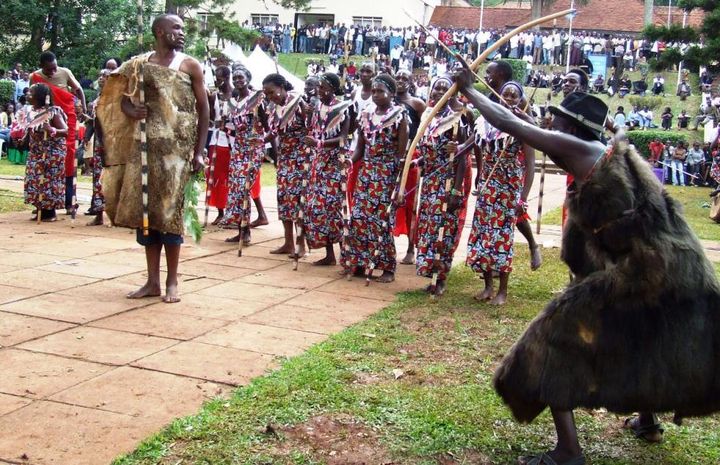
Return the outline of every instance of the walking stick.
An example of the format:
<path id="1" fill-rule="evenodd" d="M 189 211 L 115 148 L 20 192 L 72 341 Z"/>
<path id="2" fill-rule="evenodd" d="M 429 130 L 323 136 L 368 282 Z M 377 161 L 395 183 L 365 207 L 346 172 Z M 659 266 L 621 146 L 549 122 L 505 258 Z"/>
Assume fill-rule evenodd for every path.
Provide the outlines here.
<path id="1" fill-rule="evenodd" d="M 543 156 L 541 168 L 541 173 L 539 185 L 538 205 L 537 214 L 537 220 L 536 233 L 540 234 L 541 229 L 542 217 L 542 207 L 544 191 L 544 187 L 546 170 L 547 157 L 545 153 L 543 153 Z"/>
<path id="2" fill-rule="evenodd" d="M 72 227 L 74 227 L 77 211 L 77 205 L 76 207 L 77 199 L 77 175 L 78 163 L 77 156 L 75 156 L 73 162 L 73 171 L 72 186 L 73 192 L 71 200 L 71 221 Z"/>
<path id="3" fill-rule="evenodd" d="M 304 239 L 303 233 L 304 209 L 305 199 L 308 181 L 308 163 L 303 163 L 302 166 L 304 174 L 302 185 L 302 191 L 300 197 L 299 208 L 297 218 L 295 222 L 295 232 L 296 230 L 295 247 L 293 268 L 294 272 L 298 270 L 300 247 Z"/>
<path id="4" fill-rule="evenodd" d="M 149 236 L 149 218 L 148 205 L 149 201 L 148 184 L 148 170 L 147 137 L 146 118 L 142 118 L 139 122 L 140 142 L 141 168 L 142 206 L 142 232 L 143 236 Z M 138 65 L 137 79 L 139 99 L 139 106 L 145 106 L 145 93 L 144 76 L 142 59 L 138 57 Z M 139 50 L 142 53 L 143 45 L 143 0 L 137 0 L 137 30 Z"/>
<path id="5" fill-rule="evenodd" d="M 437 295 L 437 283 L 439 276 L 439 264 L 442 260 L 441 251 L 443 244 L 445 229 L 447 208 L 452 186 L 455 179 L 454 172 L 454 161 L 456 154 L 454 150 L 450 155 L 448 163 L 449 167 L 448 177 L 445 181 L 445 195 L 441 207 L 441 224 L 438 233 L 433 256 L 433 270 L 430 287 L 430 291 L 431 299 L 436 299 Z M 457 140 L 459 121 L 453 126 L 453 139 Z"/>
<path id="6" fill-rule="evenodd" d="M 238 257 L 242 257 L 243 243 L 243 232 L 247 229 L 248 225 L 248 219 L 250 215 L 249 208 L 250 191 L 252 187 L 250 172 L 253 168 L 250 165 L 246 176 L 244 188 L 243 201 L 243 215 L 241 219 L 239 235 L 238 246 Z M 247 162 L 251 165 L 252 161 L 250 160 Z"/>
<path id="7" fill-rule="evenodd" d="M 425 132 L 430 122 L 434 117 L 447 103 L 451 96 L 455 94 L 459 89 L 455 82 L 451 87 L 435 105 L 425 120 L 421 123 L 416 135 L 409 147 L 407 152 L 409 155 L 405 157 L 405 164 L 403 168 L 401 177 L 398 198 L 399 203 L 404 199 L 404 189 L 406 184 L 410 166 L 411 159 L 411 155 L 415 150 L 420 139 Z M 480 54 L 470 65 L 470 69 L 474 71 L 481 65 L 490 54 L 496 51 L 514 36 L 540 24 L 556 19 L 576 11 L 573 9 L 567 9 L 538 19 L 524 24 L 510 31 Z"/>
<path id="8" fill-rule="evenodd" d="M 341 171 L 341 189 L 342 201 L 343 223 L 343 228 L 341 262 L 344 254 L 345 261 L 342 264 L 346 274 L 346 278 L 349 282 L 352 278 L 352 273 L 350 269 L 351 259 L 350 261 L 349 254 L 350 250 L 348 241 L 350 233 L 349 231 L 350 215 L 349 206 L 347 196 L 348 161 L 343 150 L 340 155 Z"/>

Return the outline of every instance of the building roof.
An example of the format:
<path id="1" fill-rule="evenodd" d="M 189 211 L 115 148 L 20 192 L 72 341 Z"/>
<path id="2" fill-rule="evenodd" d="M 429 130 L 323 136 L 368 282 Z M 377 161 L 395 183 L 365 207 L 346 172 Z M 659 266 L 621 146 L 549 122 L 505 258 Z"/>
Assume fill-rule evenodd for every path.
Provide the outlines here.
<path id="1" fill-rule="evenodd" d="M 573 22 L 573 29 L 582 30 L 637 33 L 643 29 L 644 4 L 641 0 L 590 0 L 587 5 L 577 7 L 578 13 Z M 439 27 L 452 27 L 478 29 L 480 21 L 480 8 L 472 7 L 460 7 L 436 6 L 430 21 L 431 25 Z M 497 28 L 514 27 L 530 21 L 532 11 L 528 8 L 495 7 L 484 9 L 483 20 L 483 28 Z M 654 24 L 660 25 L 667 24 L 668 7 L 654 6 Z M 543 15 L 570 8 L 570 0 L 557 0 L 543 10 Z M 688 14 L 687 22 L 688 26 L 699 26 L 702 22 L 704 13 L 697 9 Z M 568 28 L 569 22 L 565 18 L 540 26 L 544 28 Z M 671 7 L 671 22 L 681 24 L 683 17 L 683 11 L 675 7 Z"/>

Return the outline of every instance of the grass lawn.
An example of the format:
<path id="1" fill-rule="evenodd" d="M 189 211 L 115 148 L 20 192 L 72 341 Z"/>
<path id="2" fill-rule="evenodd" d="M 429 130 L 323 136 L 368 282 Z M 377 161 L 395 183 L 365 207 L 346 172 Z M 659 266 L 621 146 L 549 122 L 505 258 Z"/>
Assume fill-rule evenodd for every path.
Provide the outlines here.
<path id="1" fill-rule="evenodd" d="M 492 388 L 492 375 L 497 364 L 530 321 L 559 288 L 567 283 L 567 270 L 560 261 L 557 248 L 545 250 L 545 262 L 540 272 L 530 272 L 526 247 L 519 247 L 507 305 L 502 308 L 476 303 L 472 298 L 481 285 L 471 271 L 461 265 L 453 270 L 446 295 L 434 304 L 421 292 L 403 293 L 391 306 L 296 357 L 283 361 L 281 368 L 237 390 L 231 398 L 209 401 L 198 415 L 177 420 L 159 434 L 146 440 L 134 453 L 117 459 L 115 465 L 164 464 L 338 464 L 357 463 L 380 464 L 498 464 L 513 463 L 516 457 L 528 451 L 542 451 L 552 447 L 555 433 L 547 411 L 530 426 L 516 424 Z M 661 416 L 665 424 L 665 442 L 659 445 L 646 445 L 621 428 L 623 417 L 601 411 L 578 411 L 577 419 L 581 441 L 593 464 L 716 464 L 720 459 L 720 416 L 689 420 L 681 428 L 670 423 L 670 415 Z"/>
<path id="2" fill-rule="evenodd" d="M 0 175 L 7 176 L 14 176 L 25 177 L 25 165 L 21 165 L 15 164 L 6 159 L 0 159 Z"/>
<path id="3" fill-rule="evenodd" d="M 23 194 L 4 189 L 0 189 L 0 213 L 16 212 L 19 211 L 30 210 L 30 206 L 25 204 L 23 198 Z"/>
<path id="4" fill-rule="evenodd" d="M 261 185 L 264 187 L 276 187 L 276 175 L 277 171 L 275 166 L 271 163 L 266 162 L 262 164 L 261 175 Z"/>
<path id="5" fill-rule="evenodd" d="M 700 239 L 715 241 L 720 241 L 720 224 L 714 222 L 708 217 L 709 213 L 710 200 L 709 195 L 711 188 L 671 186 L 669 184 L 666 188 L 669 194 L 681 204 L 683 208 L 685 217 L 691 227 Z M 561 207 L 557 207 L 543 214 L 542 221 L 543 224 L 560 225 L 562 211 Z"/>

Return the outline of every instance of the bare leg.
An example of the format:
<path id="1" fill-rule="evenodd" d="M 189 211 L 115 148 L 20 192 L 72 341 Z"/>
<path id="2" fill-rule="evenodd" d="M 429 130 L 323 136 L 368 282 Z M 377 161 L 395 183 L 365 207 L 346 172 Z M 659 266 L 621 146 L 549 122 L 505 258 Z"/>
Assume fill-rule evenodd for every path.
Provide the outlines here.
<path id="1" fill-rule="evenodd" d="M 499 272 L 499 287 L 498 292 L 495 297 L 491 302 L 491 304 L 496 305 L 504 305 L 507 299 L 508 289 L 509 273 L 505 272 Z"/>
<path id="2" fill-rule="evenodd" d="M 269 252 L 272 254 L 289 254 L 294 252 L 293 237 L 293 225 L 292 221 L 287 220 L 283 220 L 284 236 L 284 241 L 283 245 L 276 249 Z"/>
<path id="3" fill-rule="evenodd" d="M 260 197 L 253 199 L 255 205 L 258 213 L 258 218 L 250 223 L 250 228 L 254 228 L 260 226 L 269 224 L 268 219 L 266 214 Z"/>
<path id="4" fill-rule="evenodd" d="M 336 264 L 336 259 L 333 244 L 326 244 L 326 255 L 323 259 L 313 262 L 313 265 L 318 266 L 332 266 Z"/>
<path id="5" fill-rule="evenodd" d="M 165 249 L 167 268 L 168 269 L 166 281 L 166 294 L 163 298 L 164 303 L 175 303 L 180 301 L 178 293 L 178 269 L 181 246 L 179 245 L 169 245 L 165 244 Z"/>
<path id="6" fill-rule="evenodd" d="M 382 283 L 389 283 L 394 281 L 395 279 L 394 273 L 386 270 L 383 273 L 380 277 L 376 278 L 376 281 Z"/>
<path id="7" fill-rule="evenodd" d="M 557 410 L 551 408 L 551 411 L 557 434 L 557 444 L 555 449 L 546 453 L 559 464 L 576 458 L 583 454 L 578 441 L 573 412 L 565 410 Z M 530 462 L 533 457 L 523 457 L 518 460 L 519 464 L 524 465 Z"/>
<path id="8" fill-rule="evenodd" d="M 486 301 L 491 299 L 493 292 L 493 284 L 492 271 L 484 271 L 483 274 L 484 283 L 485 285 L 484 290 L 479 293 L 475 296 L 475 300 L 482 301 Z"/>
<path id="9" fill-rule="evenodd" d="M 102 210 L 95 215 L 95 219 L 87 223 L 87 226 L 94 226 L 103 225 L 104 223 L 103 214 Z"/>
<path id="10" fill-rule="evenodd" d="M 408 245 L 405 257 L 401 260 L 401 264 L 411 265 L 414 264 L 415 256 L 415 252 L 414 245 L 410 236 L 408 236 Z"/>
<path id="11" fill-rule="evenodd" d="M 529 247 L 531 255 L 531 270 L 537 270 L 541 266 L 542 262 L 542 258 L 539 246 L 536 242 L 529 221 L 525 220 L 517 224 L 517 229 L 521 232 L 528 242 Z"/>
<path id="12" fill-rule="evenodd" d="M 218 208 L 218 215 L 214 221 L 213 220 L 212 225 L 218 225 L 222 219 L 224 215 L 224 209 L 220 208 Z"/>
<path id="13" fill-rule="evenodd" d="M 160 260 L 162 248 L 162 244 L 152 244 L 145 247 L 146 258 L 148 277 L 147 282 L 139 289 L 133 292 L 129 293 L 126 297 L 130 299 L 137 299 L 147 297 L 155 297 L 161 295 L 160 278 Z"/>

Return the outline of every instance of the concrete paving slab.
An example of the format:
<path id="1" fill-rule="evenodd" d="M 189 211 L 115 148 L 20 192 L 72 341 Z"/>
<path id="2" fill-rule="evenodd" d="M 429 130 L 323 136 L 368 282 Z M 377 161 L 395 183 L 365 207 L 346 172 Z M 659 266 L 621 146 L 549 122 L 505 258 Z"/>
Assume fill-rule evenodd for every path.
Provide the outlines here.
<path id="1" fill-rule="evenodd" d="M 269 270 L 259 271 L 238 279 L 237 282 L 249 283 L 268 286 L 298 289 L 306 290 L 313 289 L 340 278 L 336 272 L 334 276 L 311 274 L 311 270 L 304 267 L 294 271 L 291 263 L 284 263 L 280 266 Z M 321 269 L 327 267 L 314 267 L 321 271 L 328 271 Z M 333 267 L 339 271 L 340 267 Z"/>
<path id="2" fill-rule="evenodd" d="M 34 269 L 23 269 L 19 270 L 0 274 L 0 284 L 8 285 L 43 291 L 58 291 L 84 284 L 87 284 L 98 281 L 98 279 L 78 276 L 70 276 L 66 274 L 47 271 L 39 272 Z"/>
<path id="3" fill-rule="evenodd" d="M 41 399 L 104 373 L 112 367 L 104 365 L 47 354 L 10 348 L 0 351 L 0 364 L 3 368 L 3 374 L 0 378 L 0 392 L 35 399 Z"/>
<path id="4" fill-rule="evenodd" d="M 140 367 L 232 385 L 246 385 L 252 378 L 264 374 L 268 369 L 275 369 L 274 356 L 260 353 L 215 345 L 191 341 L 182 343 L 134 362 L 132 365 Z"/>
<path id="5" fill-rule="evenodd" d="M 329 312 L 339 311 L 345 309 L 362 308 L 362 311 L 376 311 L 388 305 L 387 301 L 358 297 L 346 294 L 323 292 L 317 290 L 310 293 L 302 294 L 283 303 L 290 305 L 322 310 Z"/>
<path id="6" fill-rule="evenodd" d="M 302 307 L 285 304 L 279 304 L 251 315 L 243 319 L 243 322 L 325 334 L 329 335 L 338 332 L 351 325 L 363 320 L 376 311 L 376 308 L 346 307 L 332 310 Z"/>
<path id="7" fill-rule="evenodd" d="M 245 254 L 241 257 L 237 257 L 237 250 L 234 250 L 207 257 L 202 258 L 198 261 L 221 265 L 252 269 L 258 271 L 271 269 L 280 265 L 285 261 L 289 262 L 289 259 L 284 258 L 281 260 L 261 258 Z"/>
<path id="8" fill-rule="evenodd" d="M 48 399 L 69 404 L 121 413 L 135 417 L 152 418 L 168 422 L 177 417 L 187 415 L 198 410 L 205 401 L 223 395 L 229 390 L 228 386 L 134 367 L 120 367 L 54 395 Z"/>
<path id="9" fill-rule="evenodd" d="M 290 356 L 298 354 L 312 345 L 326 339 L 323 334 L 279 328 L 241 322 L 236 322 L 222 328 L 215 330 L 197 338 L 196 341 L 216 345 L 280 356 Z"/>
<path id="10" fill-rule="evenodd" d="M 38 401 L 4 416 L 0 417 L 0 430 L 14 433 L 0 435 L 0 456 L 5 460 L 36 465 L 96 465 L 109 463 L 120 453 L 132 450 L 139 441 L 162 426 L 162 422 L 158 420 L 139 419 L 127 415 L 45 401 Z"/>
<path id="11" fill-rule="evenodd" d="M 256 270 L 246 268 L 216 264 L 198 260 L 189 260 L 183 262 L 179 269 L 182 275 L 186 276 L 205 277 L 211 277 L 227 281 L 236 279 L 256 272 Z"/>
<path id="12" fill-rule="evenodd" d="M 23 342 L 57 332 L 74 326 L 73 324 L 60 322 L 46 319 L 16 314 L 0 311 L 0 348 L 11 346 Z"/>
<path id="13" fill-rule="evenodd" d="M 250 299 L 263 301 L 268 304 L 276 304 L 301 294 L 302 290 L 244 283 L 236 280 L 228 282 L 204 289 L 197 293 L 208 296 L 218 296 L 233 299 L 241 299 L 246 300 Z"/>
<path id="14" fill-rule="evenodd" d="M 176 340 L 136 334 L 99 328 L 78 327 L 22 344 L 18 347 L 38 352 L 48 353 L 102 363 L 118 365 L 126 364 L 153 353 L 157 352 L 177 343 Z"/>
<path id="15" fill-rule="evenodd" d="M 243 317 L 254 313 L 272 305 L 273 304 L 259 300 L 230 299 L 214 296 L 211 299 L 206 296 L 195 293 L 183 294 L 181 302 L 170 305 L 164 303 L 154 304 L 146 308 L 157 308 L 172 314 L 188 315 L 193 316 L 204 317 L 229 321 L 236 321 Z"/>
<path id="16" fill-rule="evenodd" d="M 162 303 L 136 310 L 129 311 L 121 314 L 92 322 L 88 326 L 123 331 L 139 334 L 184 340 L 189 340 L 223 326 L 229 323 L 224 320 L 172 313 L 164 310 L 172 305 Z"/>
<path id="17" fill-rule="evenodd" d="M 44 293 L 40 290 L 35 290 L 8 285 L 0 285 L 0 304 L 17 301 L 34 296 Z"/>
<path id="18" fill-rule="evenodd" d="M 14 266 L 20 268 L 30 268 L 44 265 L 52 263 L 58 259 L 57 257 L 46 253 L 40 253 L 28 252 L 21 249 L 21 245 L 17 244 L 18 249 L 7 251 L 0 254 L 0 264 Z"/>
<path id="19" fill-rule="evenodd" d="M 70 291 L 70 295 L 56 293 L 43 295 L 8 304 L 0 305 L 0 310 L 15 313 L 74 323 L 85 323 L 107 317 L 118 313 L 149 304 L 147 300 L 138 299 L 134 300 L 125 298 L 121 293 L 112 294 L 112 287 L 106 287 L 104 298 L 97 297 L 93 294 L 83 290 L 78 291 L 76 287 Z"/>
<path id="20" fill-rule="evenodd" d="M 118 277 L 137 272 L 145 268 L 145 264 L 127 265 L 123 265 L 111 263 L 101 263 L 97 261 L 92 261 L 84 259 L 79 259 L 72 258 L 56 261 L 50 264 L 35 268 L 44 271 L 49 271 L 77 276 L 104 279 L 109 279 Z"/>
<path id="21" fill-rule="evenodd" d="M 23 407 L 30 404 L 32 400 L 27 398 L 13 395 L 4 394 L 0 394 L 0 416 L 4 415 Z"/>

